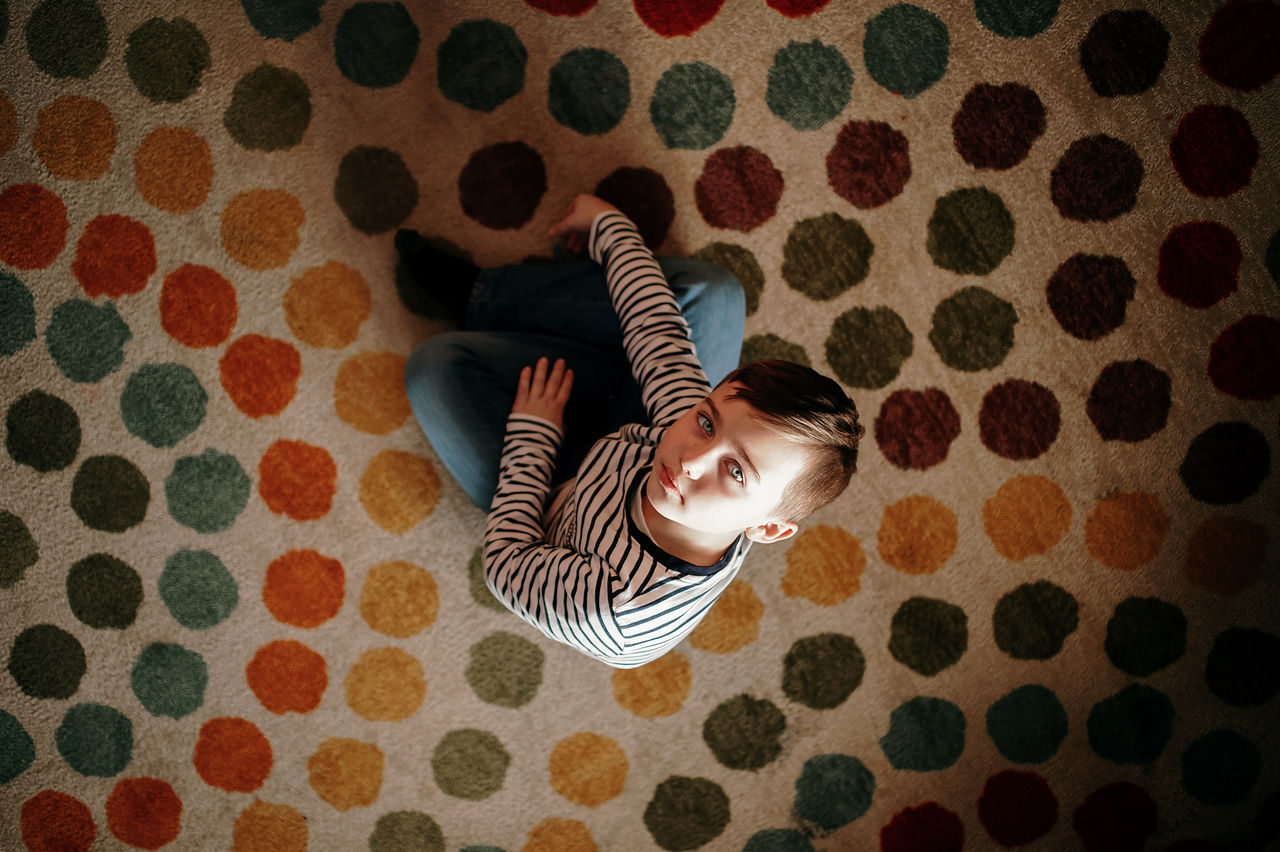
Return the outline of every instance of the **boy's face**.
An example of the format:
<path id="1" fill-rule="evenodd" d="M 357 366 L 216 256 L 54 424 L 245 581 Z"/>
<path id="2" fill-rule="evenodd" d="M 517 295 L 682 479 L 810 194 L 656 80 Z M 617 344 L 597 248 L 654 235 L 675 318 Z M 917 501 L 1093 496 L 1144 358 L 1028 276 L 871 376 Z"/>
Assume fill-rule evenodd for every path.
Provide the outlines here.
<path id="1" fill-rule="evenodd" d="M 768 531 L 753 535 L 753 528 L 779 523 L 790 530 L 776 537 L 783 539 L 795 531 L 795 525 L 772 514 L 788 485 L 805 469 L 808 459 L 807 452 L 758 418 L 756 410 L 742 399 L 730 397 L 739 385 L 723 384 L 666 429 L 655 453 L 653 470 L 645 482 L 645 492 L 654 509 L 666 519 L 702 534 L 746 533 L 755 540 L 770 540 Z"/>

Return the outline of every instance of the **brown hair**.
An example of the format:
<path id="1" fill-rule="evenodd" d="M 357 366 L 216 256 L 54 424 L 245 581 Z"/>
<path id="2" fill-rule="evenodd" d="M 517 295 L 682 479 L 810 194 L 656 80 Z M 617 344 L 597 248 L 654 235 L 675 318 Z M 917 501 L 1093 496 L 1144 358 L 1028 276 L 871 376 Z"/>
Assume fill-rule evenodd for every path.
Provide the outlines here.
<path id="1" fill-rule="evenodd" d="M 846 488 L 856 468 L 858 443 L 865 430 L 860 423 L 856 407 L 837 382 L 805 366 L 784 360 L 769 359 L 750 363 L 733 370 L 720 384 L 736 382 L 741 386 L 731 395 L 750 404 L 762 419 L 789 439 L 808 448 L 811 456 L 807 468 L 787 486 L 775 511 L 782 518 L 795 522 L 836 499 Z"/>

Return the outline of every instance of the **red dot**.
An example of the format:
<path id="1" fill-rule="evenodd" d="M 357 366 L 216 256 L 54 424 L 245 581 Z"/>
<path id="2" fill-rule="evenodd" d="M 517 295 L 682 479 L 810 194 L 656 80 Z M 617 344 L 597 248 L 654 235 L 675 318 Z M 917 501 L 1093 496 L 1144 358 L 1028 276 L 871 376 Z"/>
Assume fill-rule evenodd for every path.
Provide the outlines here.
<path id="1" fill-rule="evenodd" d="M 714 227 L 748 232 L 774 217 L 784 186 L 783 177 L 765 154 L 751 147 L 741 146 L 717 151 L 709 157 L 695 185 L 695 200 L 699 211 L 708 224 Z"/>
<path id="2" fill-rule="evenodd" d="M 1216 388 L 1227 394 L 1244 400 L 1268 400 L 1280 393 L 1280 320 L 1265 315 L 1251 314 L 1242 318 L 1219 334 L 1211 346 L 1207 373 Z"/>
<path id="3" fill-rule="evenodd" d="M 597 4 L 597 0 L 524 0 L 527 4 L 533 8 L 558 16 L 580 16 L 594 8 Z"/>
<path id="4" fill-rule="evenodd" d="M 260 787 L 270 773 L 273 763 L 273 755 L 270 743 L 257 727 L 247 720 L 231 717 L 209 719 L 201 728 L 194 752 L 193 763 L 200 777 L 211 786 L 233 792 L 252 792 Z"/>
<path id="5" fill-rule="evenodd" d="M 71 796 L 54 790 L 43 790 L 25 802 L 21 810 L 20 821 L 23 841 L 31 852 L 87 852 L 92 846 L 96 833 L 96 826 L 88 806 Z"/>
<path id="6" fill-rule="evenodd" d="M 0 261 L 18 269 L 42 269 L 48 267 L 64 247 L 69 224 L 65 205 L 58 196 L 36 184 L 18 184 L 0 191 Z"/>
<path id="7" fill-rule="evenodd" d="M 1247 186 L 1259 156 L 1259 145 L 1246 118 L 1234 108 L 1221 105 L 1200 105 L 1184 116 L 1170 144 L 1170 157 L 1182 183 L 1194 194 L 1204 197 L 1226 197 Z"/>
<path id="8" fill-rule="evenodd" d="M 962 821 L 956 814 L 934 802 L 928 802 L 918 806 L 906 808 L 898 812 L 880 831 L 880 847 L 883 852 L 959 852 L 963 849 L 965 835 Z"/>
<path id="9" fill-rule="evenodd" d="M 922 391 L 903 389 L 894 392 L 883 403 L 874 424 L 875 438 L 880 450 L 891 463 L 902 469 L 925 470 L 945 460 L 952 443 L 960 433 L 959 415 L 945 392 L 935 388 L 929 388 Z"/>
<path id="10" fill-rule="evenodd" d="M 345 573 L 341 562 L 310 549 L 301 549 L 288 552 L 274 560 L 268 567 L 263 587 L 264 604 L 275 618 L 283 623 L 304 628 L 313 628 L 335 616 L 341 607 L 344 597 Z"/>
<path id="11" fill-rule="evenodd" d="M 1156 804 L 1145 790 L 1127 782 L 1115 782 L 1094 791 L 1074 813 L 1073 827 L 1082 840 L 1086 852 L 1140 852 L 1145 846 L 1147 839 L 1156 830 Z"/>
<path id="12" fill-rule="evenodd" d="M 217 346 L 225 341 L 234 327 L 238 313 L 235 287 L 221 275 L 212 269 L 192 264 L 185 264 L 167 276 L 163 282 L 159 305 L 161 325 L 168 334 L 183 345 L 193 348 Z"/>
<path id="13" fill-rule="evenodd" d="M 1036 458 L 1045 452 L 1057 437 L 1061 423 L 1060 405 L 1052 391 L 1037 383 L 1018 379 L 1010 379 L 995 386 L 984 396 L 979 414 L 979 429 L 981 442 L 996 455 L 1013 460 L 1023 460 Z"/>
<path id="14" fill-rule="evenodd" d="M 620 167 L 602 180 L 597 186 L 594 194 L 617 207 L 633 221 L 647 246 L 656 250 L 665 239 L 675 216 L 674 196 L 661 174 L 648 168 Z"/>
<path id="15" fill-rule="evenodd" d="M 1200 68 L 1220 85 L 1246 91 L 1255 90 L 1269 82 L 1280 72 L 1280 8 L 1273 3 L 1260 0 L 1231 0 L 1215 12 L 1199 42 Z"/>
<path id="16" fill-rule="evenodd" d="M 309 713 L 319 705 L 328 683 L 327 664 L 323 657 L 301 643 L 293 640 L 276 640 L 259 648 L 246 668 L 246 681 L 255 695 L 265 708 L 275 714 L 283 714 L 287 712 Z"/>
<path id="17" fill-rule="evenodd" d="M 158 849 L 174 840 L 180 834 L 183 803 L 168 783 L 158 779 L 144 777 L 120 780 L 106 800 L 108 827 L 117 838 L 128 845 L 149 850 Z"/>
<path id="18" fill-rule="evenodd" d="M 148 228 L 142 223 L 122 215 L 108 215 L 95 218 L 87 226 L 78 243 L 72 271 L 86 293 L 92 297 L 103 295 L 113 298 L 140 292 L 157 269 L 154 239 Z"/>
<path id="19" fill-rule="evenodd" d="M 332 457 L 324 448 L 302 442 L 281 439 L 274 442 L 263 455 L 259 465 L 259 493 L 273 512 L 286 515 L 297 521 L 318 520 L 329 512 L 336 489 L 337 467 Z"/>
<path id="20" fill-rule="evenodd" d="M 989 777 L 978 802 L 979 819 L 990 836 L 1004 846 L 1020 846 L 1025 845 L 1047 834 L 1056 822 L 1058 803 L 1046 780 L 1034 772 L 1008 770 Z"/>
<path id="21" fill-rule="evenodd" d="M 690 35 L 712 20 L 723 4 L 724 0 L 634 0 L 635 9 L 642 21 L 652 30 L 660 35 L 667 37 Z"/>
<path id="22" fill-rule="evenodd" d="M 828 4 L 829 0 L 767 0 L 767 5 L 785 16 L 792 18 L 801 18 L 815 13 L 823 8 Z"/>
<path id="23" fill-rule="evenodd" d="M 219 363 L 221 384 L 237 408 L 250 417 L 257 418 L 269 415 L 278 415 L 293 400 L 301 370 L 301 359 L 297 350 L 287 342 L 250 333 L 239 338 L 228 347 Z"/>
<path id="24" fill-rule="evenodd" d="M 826 161 L 829 185 L 839 195 L 855 207 L 869 209 L 880 206 L 901 194 L 911 174 L 907 137 L 884 122 L 851 121 L 842 128 Z"/>
<path id="25" fill-rule="evenodd" d="M 1160 248 L 1157 278 L 1160 287 L 1165 294 L 1195 308 L 1210 307 L 1235 292 L 1242 254 L 1238 240 L 1231 230 L 1218 222 L 1198 221 L 1181 224 L 1171 229 Z"/>

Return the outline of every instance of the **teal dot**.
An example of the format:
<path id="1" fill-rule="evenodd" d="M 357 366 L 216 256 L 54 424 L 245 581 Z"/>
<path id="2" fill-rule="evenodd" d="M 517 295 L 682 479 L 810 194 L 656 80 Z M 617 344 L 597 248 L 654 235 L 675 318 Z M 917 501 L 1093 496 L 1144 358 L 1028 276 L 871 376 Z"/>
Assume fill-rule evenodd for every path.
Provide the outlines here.
<path id="1" fill-rule="evenodd" d="M 1109 658 L 1118 669 L 1136 677 L 1146 677 L 1174 663 L 1182 657 L 1186 648 L 1187 619 L 1180 608 L 1156 598 L 1131 597 L 1118 604 L 1107 626 L 1107 634 L 1104 647 Z"/>
<path id="2" fill-rule="evenodd" d="M 1255 786 L 1260 774 L 1262 759 L 1259 747 L 1237 732 L 1229 729 L 1218 729 L 1205 734 L 1190 744 L 1184 752 L 1181 761 L 1181 778 L 1184 789 L 1197 800 L 1207 805 L 1220 806 L 1235 804 L 1247 798 Z"/>
<path id="3" fill-rule="evenodd" d="M 163 448 L 173 446 L 193 432 L 204 420 L 208 395 L 191 369 L 179 364 L 146 364 L 134 372 L 127 382 L 121 398 L 121 409 L 124 425 L 129 432 L 155 447 Z"/>
<path id="4" fill-rule="evenodd" d="M 301 143 L 312 114 L 310 91 L 302 77 L 292 70 L 263 63 L 240 78 L 234 88 L 231 102 L 224 114 L 223 123 L 236 143 L 249 150 L 272 151 L 289 149 Z"/>
<path id="5" fill-rule="evenodd" d="M 739 364 L 744 365 L 760 360 L 776 359 L 785 360 L 811 367 L 812 364 L 803 346 L 786 340 L 772 333 L 767 333 L 750 336 L 743 341 Z"/>
<path id="6" fill-rule="evenodd" d="M 1013 347 L 1015 327 L 1018 321 L 1017 313 L 1009 302 L 980 287 L 972 286 L 960 290 L 938 304 L 933 313 L 929 340 L 943 362 L 954 369 L 970 372 L 991 369 L 1001 364 Z"/>
<path id="7" fill-rule="evenodd" d="M 142 584 L 137 572 L 126 563 L 109 554 L 97 553 L 81 559 L 71 566 L 66 582 L 66 589 L 71 610 L 82 623 L 97 629 L 125 629 L 133 624 L 143 599 Z"/>
<path id="8" fill-rule="evenodd" d="M 34 741 L 16 717 L 0 708 L 0 784 L 5 784 L 21 775 L 34 762 L 35 756 Z"/>
<path id="9" fill-rule="evenodd" d="M 96 703 L 81 703 L 69 709 L 55 735 L 57 749 L 69 766 L 82 775 L 93 777 L 112 777 L 122 771 L 130 761 L 133 748 L 133 725 L 129 718 L 116 709 Z"/>
<path id="10" fill-rule="evenodd" d="M 1067 637 L 1077 629 L 1079 622 L 1078 603 L 1071 594 L 1051 582 L 1043 580 L 1022 585 L 1001 597 L 997 603 L 993 615 L 993 631 L 997 646 L 1012 658 L 1026 660 L 1047 660 L 1056 655 L 1061 649 Z"/>
<path id="11" fill-rule="evenodd" d="M 708 716 L 704 722 L 702 733 L 703 739 L 719 763 L 731 769 L 758 770 L 775 760 L 782 751 L 781 738 L 786 728 L 786 716 L 768 699 L 755 699 L 743 694 L 722 702 Z"/>
<path id="12" fill-rule="evenodd" d="M 1059 6 L 1059 0 L 975 0 L 975 12 L 982 25 L 995 34 L 1005 38 L 1030 38 L 1044 31 L 1055 19 Z"/>
<path id="13" fill-rule="evenodd" d="M 854 639 L 843 634 L 823 633 L 798 639 L 790 648 L 784 659 L 782 689 L 789 699 L 814 709 L 832 709 L 843 703 L 861 683 L 865 672 L 865 657 Z"/>
<path id="14" fill-rule="evenodd" d="M 54 308 L 50 323 L 45 333 L 48 351 L 63 374 L 72 381 L 86 383 L 97 382 L 120 367 L 124 359 L 123 345 L 132 337 L 130 329 L 120 316 L 113 302 L 107 301 L 99 305 L 80 299 L 73 299 Z"/>
<path id="15" fill-rule="evenodd" d="M 941 600 L 923 597 L 914 597 L 900 604 L 892 619 L 888 648 L 894 659 L 921 675 L 934 676 L 959 661 L 967 648 L 967 616 L 962 608 Z"/>
<path id="16" fill-rule="evenodd" d="M 790 287 L 815 300 L 829 300 L 837 297 L 867 278 L 874 247 L 863 226 L 855 220 L 843 217 L 834 212 L 799 221 L 789 232 L 784 246 L 782 272 L 784 279 Z"/>
<path id="17" fill-rule="evenodd" d="M 1087 720 L 1088 739 L 1093 750 L 1098 756 L 1118 764 L 1150 765 L 1159 757 L 1171 737 L 1174 714 L 1173 704 L 1165 694 L 1145 684 L 1131 684 L 1110 697 L 1098 702 L 1092 709 Z"/>
<path id="18" fill-rule="evenodd" d="M 160 595 L 175 620 L 188 629 L 203 630 L 218 625 L 233 612 L 239 601 L 238 588 L 235 580 L 219 558 L 208 551 L 185 549 L 172 554 L 167 560 L 158 582 Z"/>
<path id="19" fill-rule="evenodd" d="M 936 15 L 915 5 L 900 3 L 884 10 L 867 23 L 863 45 L 864 59 L 869 74 L 877 83 L 890 91 L 909 99 L 919 95 L 941 79 L 947 69 L 950 43 L 948 29 Z"/>
<path id="20" fill-rule="evenodd" d="M 715 264 L 731 272 L 743 287 L 745 302 L 745 312 L 747 316 L 754 314 L 758 309 L 765 282 L 764 272 L 753 253 L 744 247 L 722 242 L 715 242 L 693 253 L 691 257 Z"/>
<path id="21" fill-rule="evenodd" d="M 601 135 L 613 129 L 622 119 L 630 104 L 630 89 L 629 74 L 623 62 L 607 51 L 596 48 L 579 48 L 569 52 L 559 59 L 551 69 L 548 87 L 548 107 L 556 121 L 584 135 Z"/>
<path id="22" fill-rule="evenodd" d="M 152 715 L 179 719 L 202 707 L 208 679 L 206 664 L 200 655 L 177 644 L 156 642 L 150 645 L 142 651 L 131 672 L 131 686 L 136 697 Z"/>
<path id="23" fill-rule="evenodd" d="M 959 274 L 986 275 L 995 270 L 1013 250 L 1015 243 L 1015 223 L 1000 196 L 982 187 L 958 189 L 940 198 L 927 224 L 926 249 L 936 266 Z"/>
<path id="24" fill-rule="evenodd" d="M 34 698 L 66 699 L 74 695 L 86 670 L 86 659 L 83 647 L 73 635 L 51 624 L 38 624 L 23 630 L 14 640 L 10 649 L 8 669 L 23 693 Z"/>
<path id="25" fill-rule="evenodd" d="M 31 293 L 21 281 L 8 273 L 0 272 L 0 356 L 10 356 L 16 354 L 36 337 L 34 301 Z"/>
<path id="26" fill-rule="evenodd" d="M 130 33 L 125 54 L 125 62 L 128 74 L 139 93 L 156 103 L 174 103 L 182 101 L 199 88 L 203 74 L 211 66 L 211 53 L 207 41 L 196 26 L 184 18 L 176 18 L 168 22 L 158 17 L 149 20 Z"/>
<path id="27" fill-rule="evenodd" d="M 35 564 L 38 559 L 38 546 L 25 523 L 21 518 L 11 512 L 0 510 L 0 589 L 7 589 L 20 582 L 28 568 Z"/>
<path id="28" fill-rule="evenodd" d="M 525 84 L 525 72 L 528 52 L 512 27 L 490 20 L 465 21 L 453 28 L 437 50 L 437 72 L 438 86 L 445 97 L 468 108 L 487 113 L 521 92 Z"/>
<path id="29" fill-rule="evenodd" d="M 106 20 L 98 5 L 92 0 L 45 0 L 33 12 L 26 26 L 26 38 L 29 55 L 37 67 L 46 74 L 61 78 L 88 78 L 96 71 L 105 57 L 108 46 L 108 28 Z"/>
<path id="30" fill-rule="evenodd" d="M 966 719 L 960 708 L 945 699 L 919 696 L 902 704 L 891 713 L 889 730 L 880 741 L 881 748 L 894 768 L 920 772 L 942 770 L 954 765 L 963 751 L 965 743 Z"/>
<path id="31" fill-rule="evenodd" d="M 73 408 L 60 398 L 35 389 L 22 396 L 11 405 L 6 415 L 6 449 L 13 460 L 41 472 L 47 472 L 64 469 L 74 462 L 81 442 L 81 430 L 78 416 Z"/>
<path id="32" fill-rule="evenodd" d="M 335 38 L 335 59 L 341 73 L 354 83 L 370 88 L 381 88 L 397 85 L 407 76 L 416 58 L 420 42 L 419 30 L 404 5 L 398 2 L 359 2 L 346 9 L 338 23 Z"/>
<path id="33" fill-rule="evenodd" d="M 385 814 L 378 819 L 368 841 L 369 852 L 443 852 L 446 848 L 443 833 L 439 825 L 428 815 L 415 811 L 398 811 Z"/>
<path id="34" fill-rule="evenodd" d="M 241 0 L 241 4 L 251 24 L 258 33 L 265 38 L 275 38 L 290 42 L 315 27 L 321 21 L 320 8 L 326 0 Z"/>
<path id="35" fill-rule="evenodd" d="M 765 829 L 757 832 L 750 837 L 744 847 L 742 852 L 814 852 L 814 847 L 809 839 L 801 832 L 793 829 Z"/>
<path id="36" fill-rule="evenodd" d="M 145 518 L 150 499 L 149 483 L 139 469 L 130 461 L 118 456 L 97 456 L 86 459 L 76 473 L 72 483 L 71 506 L 83 523 L 93 529 L 111 532 L 123 532 L 141 523 Z"/>
<path id="37" fill-rule="evenodd" d="M 913 338 L 903 319 L 889 307 L 882 306 L 872 309 L 854 307 L 837 317 L 825 345 L 827 360 L 840 380 L 851 387 L 874 390 L 885 387 L 897 378 L 903 364 L 913 351 Z"/>
<path id="38" fill-rule="evenodd" d="M 732 122 L 736 106 L 736 100 L 732 82 L 722 71 L 701 62 L 672 65 L 659 79 L 650 103 L 650 118 L 659 136 L 668 148 L 699 150 L 710 147 L 722 139 Z"/>
<path id="39" fill-rule="evenodd" d="M 800 819 L 815 826 L 820 832 L 829 832 L 855 821 L 870 809 L 875 788 L 874 776 L 858 758 L 839 754 L 822 754 L 807 760 L 795 785 L 794 811 Z"/>
<path id="40" fill-rule="evenodd" d="M 1008 760 L 1015 763 L 1041 763 L 1052 757 L 1057 751 L 1068 732 L 1068 716 L 1060 701 L 1052 691 L 1042 685 L 1028 684 L 1006 694 L 991 705 L 986 714 L 987 731 L 1000 753 Z"/>
<path id="41" fill-rule="evenodd" d="M 250 479 L 234 456 L 207 448 L 202 454 L 178 459 L 164 485 L 169 513 L 174 520 L 201 533 L 219 532 L 230 527 L 247 504 L 251 486 Z"/>
<path id="42" fill-rule="evenodd" d="M 841 114 L 850 101 L 854 75 L 847 61 L 838 49 L 815 40 L 807 43 L 793 41 L 778 51 L 768 72 L 765 100 L 770 110 L 797 130 L 808 131 L 819 129 Z"/>

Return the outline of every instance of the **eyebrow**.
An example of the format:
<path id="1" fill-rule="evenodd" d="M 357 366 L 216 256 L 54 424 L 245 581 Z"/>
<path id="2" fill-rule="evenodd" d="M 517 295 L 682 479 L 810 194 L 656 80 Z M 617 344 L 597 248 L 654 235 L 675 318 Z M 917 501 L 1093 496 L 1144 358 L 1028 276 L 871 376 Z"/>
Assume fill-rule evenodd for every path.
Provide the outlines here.
<path id="1" fill-rule="evenodd" d="M 757 469 L 741 444 L 735 441 L 732 445 L 731 449 L 740 457 L 742 462 L 751 474 L 756 482 L 760 483 L 760 476 Z M 722 418 L 719 411 L 709 394 L 705 399 L 707 405 L 711 412 L 712 418 L 718 429 L 722 422 Z"/>

